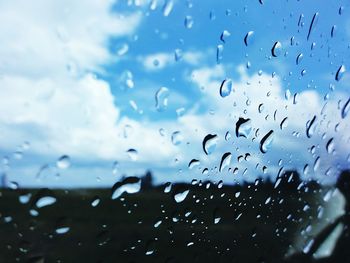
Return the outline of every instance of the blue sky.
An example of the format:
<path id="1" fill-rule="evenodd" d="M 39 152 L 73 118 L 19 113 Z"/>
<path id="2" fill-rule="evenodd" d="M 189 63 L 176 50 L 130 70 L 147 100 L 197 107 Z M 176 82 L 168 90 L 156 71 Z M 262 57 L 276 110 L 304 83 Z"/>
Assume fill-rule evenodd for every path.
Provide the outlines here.
<path id="1" fill-rule="evenodd" d="M 30 4 L 25 1 L 0 2 L 0 32 L 1 42 L 0 88 L 1 108 L 0 113 L 1 153 L 4 158 L 1 169 L 8 179 L 22 186 L 79 187 L 110 186 L 123 175 L 131 176 L 143 174 L 146 169 L 154 173 L 156 183 L 206 179 L 231 183 L 254 180 L 259 176 L 275 178 L 280 169 L 298 169 L 305 179 L 314 178 L 325 184 L 334 182 L 340 170 L 349 168 L 349 115 L 342 119 L 341 112 L 350 96 L 348 71 L 337 81 L 335 75 L 340 66 L 348 68 L 350 41 L 350 5 L 345 1 L 321 1 L 313 5 L 304 1 L 234 1 L 160 1 L 137 0 L 131 1 L 105 1 L 89 0 L 83 5 L 78 1 L 38 1 Z M 246 138 L 235 136 L 235 125 L 240 117 L 251 120 L 251 131 Z M 209 156 L 202 151 L 202 140 L 208 134 L 216 134 L 218 139 L 215 149 Z M 162 86 L 167 88 L 169 95 L 161 111 L 156 108 L 155 94 Z M 263 154 L 259 148 L 261 140 L 272 129 L 273 140 L 267 152 Z M 232 81 L 232 93 L 226 97 L 220 97 L 219 88 L 224 79 Z M 220 160 L 227 151 L 232 155 L 229 165 L 219 173 Z M 307 124 L 316 115 L 313 134 L 310 139 L 305 132 Z M 67 168 L 58 167 L 57 160 L 64 155 L 69 156 L 70 164 Z M 277 57 L 272 56 L 271 49 L 277 41 L 282 45 Z M 171 138 L 174 132 L 179 132 L 180 143 L 174 145 Z M 186 166 L 193 159 L 198 159 L 201 164 L 191 169 Z M 217 45 L 223 46 L 222 58 L 217 62 Z M 248 32 L 252 32 L 246 46 L 244 39 Z M 130 149 L 137 150 L 137 155 L 127 154 Z M 316 17 L 310 32 L 310 24 L 315 13 Z M 231 134 L 230 140 L 224 139 L 227 132 Z M 295 62 L 300 53 L 304 59 Z M 204 168 L 209 170 L 208 174 L 202 174 Z M 225 30 L 224 42 L 220 37 Z M 250 157 L 241 159 L 249 152 Z"/>

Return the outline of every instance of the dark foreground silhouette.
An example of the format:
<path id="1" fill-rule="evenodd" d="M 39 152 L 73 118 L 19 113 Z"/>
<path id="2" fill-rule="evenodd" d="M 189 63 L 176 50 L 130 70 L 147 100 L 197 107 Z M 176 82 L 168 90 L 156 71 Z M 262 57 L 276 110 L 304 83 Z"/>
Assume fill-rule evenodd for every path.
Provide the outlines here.
<path id="1" fill-rule="evenodd" d="M 295 255 L 289 259 L 289 262 L 318 262 L 322 263 L 343 262 L 350 262 L 350 229 L 349 231 L 350 223 L 350 175 L 349 170 L 341 174 L 339 178 L 336 186 L 340 191 L 345 198 L 346 199 L 345 214 L 339 217 L 332 223 L 325 227 L 315 238 L 313 244 L 310 248 L 308 252 L 303 254 L 302 253 Z M 340 236 L 336 242 L 335 248 L 331 256 L 323 259 L 313 259 L 313 255 L 322 244 L 332 233 L 340 224 L 342 227 L 342 232 Z"/>
<path id="2" fill-rule="evenodd" d="M 153 187 L 151 173 L 143 178 L 141 191 L 133 194 L 125 193 L 115 200 L 111 199 L 112 194 L 110 189 L 53 190 L 45 189 L 34 189 L 0 190 L 0 262 L 183 262 L 339 262 L 350 262 L 349 245 L 349 198 L 350 188 L 349 171 L 342 173 L 337 186 L 347 199 L 346 215 L 340 217 L 333 222 L 328 223 L 325 216 L 319 216 L 321 207 L 326 211 L 330 201 L 325 201 L 325 195 L 332 187 L 322 187 L 314 182 L 303 183 L 296 172 L 285 172 L 274 182 L 259 180 L 251 184 L 223 186 L 219 183 L 201 182 L 194 185 L 182 184 L 172 185 L 170 193 L 164 193 L 164 186 Z M 312 255 L 317 251 L 326 238 L 341 222 L 345 227 L 332 255 L 321 260 L 315 260 Z M 300 252 L 303 247 L 297 247 L 296 240 L 302 240 L 305 245 L 310 238 L 310 225 L 315 229 L 319 228 L 323 229 L 314 239 L 314 243 L 306 254 L 298 253 L 287 257 L 288 251 L 292 248 Z M 38 208 L 39 197 L 50 196 L 56 198 L 56 203 Z M 185 200 L 175 199 L 175 194 L 180 194 Z"/>

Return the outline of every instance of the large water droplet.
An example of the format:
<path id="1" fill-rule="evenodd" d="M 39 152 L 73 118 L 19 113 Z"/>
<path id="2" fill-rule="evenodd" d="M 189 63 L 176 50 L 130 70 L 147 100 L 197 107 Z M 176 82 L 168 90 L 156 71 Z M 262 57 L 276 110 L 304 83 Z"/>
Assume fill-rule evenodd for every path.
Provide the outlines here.
<path id="1" fill-rule="evenodd" d="M 319 14 L 317 11 L 313 16 L 313 17 L 310 24 L 307 37 L 307 40 L 309 40 L 310 36 L 312 31 L 316 25 L 318 20 Z"/>
<path id="2" fill-rule="evenodd" d="M 189 169 L 193 169 L 195 167 L 200 165 L 200 161 L 196 159 L 193 159 L 189 162 L 188 167 Z"/>
<path id="3" fill-rule="evenodd" d="M 286 117 L 281 121 L 280 125 L 280 129 L 282 130 L 288 126 L 288 117 Z"/>
<path id="4" fill-rule="evenodd" d="M 280 55 L 282 50 L 282 44 L 278 41 L 276 42 L 275 43 L 272 48 L 271 51 L 272 56 L 276 57 Z"/>
<path id="5" fill-rule="evenodd" d="M 163 16 L 168 17 L 171 12 L 173 8 L 174 2 L 173 4 L 173 0 L 166 0 L 166 1 L 163 7 Z"/>
<path id="6" fill-rule="evenodd" d="M 341 112 L 341 117 L 344 119 L 347 115 L 350 109 L 350 98 L 349 98 L 344 105 Z"/>
<path id="7" fill-rule="evenodd" d="M 51 196 L 40 196 L 42 197 L 38 198 L 35 204 L 37 208 L 41 208 L 47 206 L 49 206 L 55 203 L 57 199 L 55 197 Z"/>
<path id="8" fill-rule="evenodd" d="M 238 121 L 236 123 L 236 136 L 239 137 L 243 137 L 247 138 L 252 129 L 251 125 L 251 121 L 248 117 L 248 119 L 243 119 L 245 118 L 240 117 Z"/>
<path id="9" fill-rule="evenodd" d="M 211 154 L 215 149 L 217 144 L 218 138 L 219 137 L 215 134 L 209 134 L 205 136 L 202 143 L 203 150 L 207 156 L 208 155 Z"/>
<path id="10" fill-rule="evenodd" d="M 227 79 L 223 80 L 220 86 L 220 95 L 221 97 L 225 97 L 229 96 L 232 90 L 232 80 L 230 79 Z"/>
<path id="11" fill-rule="evenodd" d="M 341 65 L 338 69 L 335 76 L 335 80 L 338 81 L 341 79 L 346 71 L 346 69 L 344 65 Z"/>
<path id="12" fill-rule="evenodd" d="M 296 60 L 296 64 L 299 65 L 303 59 L 303 57 L 304 57 L 302 53 L 301 53 L 297 56 Z"/>
<path id="13" fill-rule="evenodd" d="M 315 159 L 313 168 L 315 172 L 319 169 L 320 163 L 320 157 L 319 156 Z"/>
<path id="14" fill-rule="evenodd" d="M 183 139 L 183 137 L 180 131 L 176 131 L 172 133 L 171 140 L 173 145 L 177 145 L 181 144 L 181 143 Z"/>
<path id="15" fill-rule="evenodd" d="M 220 40 L 224 43 L 226 43 L 227 39 L 231 36 L 231 33 L 229 31 L 225 30 L 224 30 L 221 35 L 220 38 Z"/>
<path id="16" fill-rule="evenodd" d="M 120 182 L 115 183 L 112 188 L 112 195 L 111 197 L 113 200 L 118 198 L 125 192 L 129 194 L 131 194 L 138 193 L 141 189 L 141 179 L 137 177 L 128 177 L 126 178 Z"/>
<path id="17" fill-rule="evenodd" d="M 331 29 L 331 37 L 333 38 L 335 35 L 337 30 L 337 26 L 335 25 L 333 25 Z"/>
<path id="18" fill-rule="evenodd" d="M 189 190 L 184 190 L 180 191 L 177 191 L 174 196 L 175 201 L 178 203 L 179 203 L 183 202 L 186 198 L 189 192 Z"/>
<path id="19" fill-rule="evenodd" d="M 232 154 L 229 152 L 225 152 L 227 153 L 224 153 L 221 159 L 219 167 L 219 171 L 221 172 L 227 167 L 230 165 Z"/>
<path id="20" fill-rule="evenodd" d="M 247 47 L 252 41 L 253 35 L 254 35 L 254 31 L 250 31 L 245 35 L 244 42 Z"/>
<path id="21" fill-rule="evenodd" d="M 311 138 L 314 132 L 315 132 L 316 122 L 316 114 L 313 118 L 306 123 L 306 134 L 308 138 Z"/>
<path id="22" fill-rule="evenodd" d="M 161 112 L 162 111 L 166 110 L 166 109 L 168 105 L 168 98 L 170 93 L 168 88 L 164 87 L 162 87 L 156 92 L 155 96 L 156 106 L 157 111 Z"/>
<path id="23" fill-rule="evenodd" d="M 60 169 L 65 169 L 69 168 L 70 164 L 70 157 L 67 155 L 62 155 L 56 162 L 56 166 Z"/>
<path id="24" fill-rule="evenodd" d="M 260 150 L 262 153 L 266 153 L 267 151 L 271 146 L 273 139 L 273 132 L 274 134 L 273 130 L 271 130 L 261 139 L 260 144 Z"/>
<path id="25" fill-rule="evenodd" d="M 329 139 L 326 145 L 326 149 L 329 154 L 333 152 L 334 148 L 334 138 L 330 138 L 332 139 Z"/>

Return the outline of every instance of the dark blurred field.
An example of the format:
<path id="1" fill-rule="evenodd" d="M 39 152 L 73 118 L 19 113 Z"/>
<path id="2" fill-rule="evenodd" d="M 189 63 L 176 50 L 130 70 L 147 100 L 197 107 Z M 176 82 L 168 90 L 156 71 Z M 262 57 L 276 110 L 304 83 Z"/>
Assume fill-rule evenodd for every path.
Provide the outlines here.
<path id="1" fill-rule="evenodd" d="M 33 196 L 27 204 L 19 203 L 19 196 L 30 193 L 35 197 L 39 190 L 1 190 L 0 207 L 0 262 L 167 262 L 281 262 L 288 250 L 300 233 L 300 229 L 310 224 L 325 224 L 316 220 L 319 206 L 327 206 L 322 199 L 326 190 L 314 184 L 297 188 L 297 184 L 287 186 L 283 185 L 276 188 L 270 183 L 263 183 L 240 186 L 224 186 L 220 188 L 212 184 L 209 188 L 205 182 L 202 186 L 175 185 L 170 193 L 163 193 L 163 187 L 154 188 L 148 187 L 135 194 L 123 194 L 121 199 L 111 200 L 111 189 L 52 190 L 52 194 L 57 198 L 57 202 L 52 205 L 36 209 L 40 214 L 33 216 L 28 212 L 33 208 Z M 191 189 L 185 201 L 179 203 L 174 202 L 173 193 L 178 188 Z M 56 229 L 60 227 L 70 227 L 66 234 L 57 234 Z M 91 201 L 97 195 L 101 201 L 96 207 L 91 206 Z M 160 220 L 163 222 L 156 228 L 154 224 Z M 215 225 L 215 218 L 220 219 Z M 270 196 L 272 201 L 266 202 Z"/>

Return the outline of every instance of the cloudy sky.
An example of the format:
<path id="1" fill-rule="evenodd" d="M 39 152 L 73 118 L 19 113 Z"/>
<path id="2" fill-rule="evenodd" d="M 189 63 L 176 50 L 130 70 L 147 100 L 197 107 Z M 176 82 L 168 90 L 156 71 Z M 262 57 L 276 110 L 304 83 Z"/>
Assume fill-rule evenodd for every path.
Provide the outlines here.
<path id="1" fill-rule="evenodd" d="M 142 175 L 146 170 L 152 170 L 156 183 L 206 179 L 231 183 L 254 180 L 259 176 L 275 179 L 279 170 L 297 169 L 306 180 L 312 178 L 331 184 L 342 169 L 350 168 L 350 112 L 350 87 L 347 69 L 350 56 L 350 4 L 346 1 L 321 1 L 316 6 L 298 0 L 278 1 L 267 0 L 261 1 L 144 0 L 122 1 L 103 0 L 71 1 L 38 0 L 32 1 L 11 1 L 0 1 L 0 152 L 3 156 L 1 170 L 8 180 L 21 186 L 80 187 L 110 186 L 122 176 Z M 216 135 L 208 144 L 212 145 L 207 155 L 201 143 L 207 134 Z M 236 133 L 238 120 L 247 120 Z"/>

